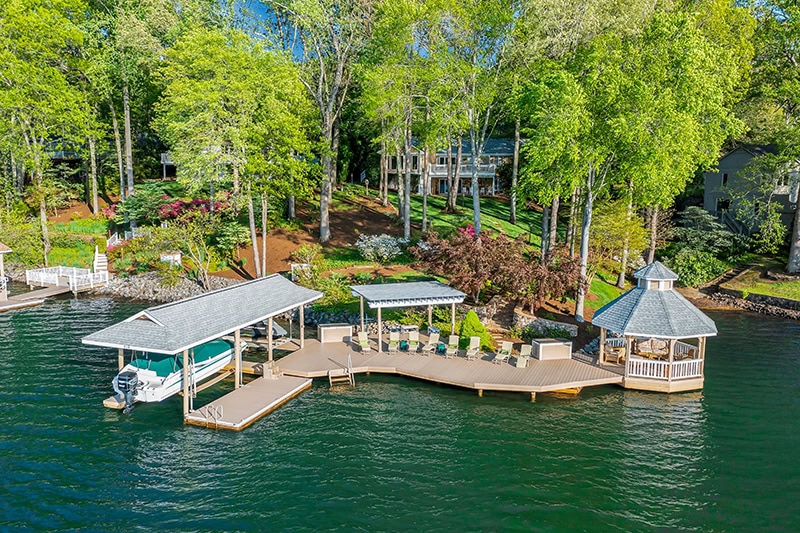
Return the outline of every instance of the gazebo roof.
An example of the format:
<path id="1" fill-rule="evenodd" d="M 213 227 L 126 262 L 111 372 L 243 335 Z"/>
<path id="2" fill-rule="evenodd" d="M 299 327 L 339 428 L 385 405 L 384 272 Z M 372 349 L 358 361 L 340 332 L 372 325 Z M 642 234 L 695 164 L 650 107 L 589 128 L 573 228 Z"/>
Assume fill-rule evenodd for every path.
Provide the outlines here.
<path id="1" fill-rule="evenodd" d="M 0 243 L 0 254 L 3 254 L 8 253 L 12 251 L 13 250 L 6 245 L 1 242 Z"/>
<path id="2" fill-rule="evenodd" d="M 600 309 L 593 315 L 592 324 L 623 335 L 675 339 L 713 336 L 717 334 L 716 326 L 712 320 L 674 289 L 666 290 L 651 290 L 641 287 L 635 287 Z"/>
<path id="3" fill-rule="evenodd" d="M 407 282 L 365 285 L 354 285 L 350 287 L 354 295 L 362 297 L 367 301 L 370 308 L 386 308 L 409 307 L 433 305 L 442 305 L 463 302 L 466 294 L 438 281 L 421 281 L 419 282 Z"/>
<path id="4" fill-rule="evenodd" d="M 639 279 L 654 280 L 677 280 L 678 278 L 677 274 L 658 261 L 655 261 L 638 270 L 634 273 L 634 277 Z"/>
<path id="5" fill-rule="evenodd" d="M 146 309 L 121 322 L 82 338 L 83 344 L 169 354 L 175 354 L 228 334 L 242 328 L 322 298 L 322 293 L 296 285 L 281 275 L 275 274 L 267 277 L 235 285 L 175 302 Z"/>

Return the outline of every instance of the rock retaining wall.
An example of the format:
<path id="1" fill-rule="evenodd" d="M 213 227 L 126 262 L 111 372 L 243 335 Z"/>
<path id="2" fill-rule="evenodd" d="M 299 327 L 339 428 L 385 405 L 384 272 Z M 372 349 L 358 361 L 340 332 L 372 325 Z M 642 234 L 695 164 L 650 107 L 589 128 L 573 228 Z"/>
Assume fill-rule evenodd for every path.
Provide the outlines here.
<path id="1" fill-rule="evenodd" d="M 578 336 L 578 329 L 577 325 L 570 324 L 546 319 L 537 317 L 526 312 L 521 308 L 518 307 L 514 309 L 514 314 L 513 325 L 521 329 L 527 328 L 535 335 L 533 337 L 547 335 L 549 331 L 556 329 L 566 330 L 572 338 Z"/>
<path id="2" fill-rule="evenodd" d="M 153 273 L 145 273 L 127 277 L 112 277 L 107 285 L 93 290 L 96 294 L 128 299 L 162 303 L 168 303 L 206 293 L 198 283 L 183 277 L 176 285 L 168 287 L 163 285 L 160 275 Z M 218 289 L 237 284 L 241 281 L 213 276 L 210 276 L 211 289 Z"/>

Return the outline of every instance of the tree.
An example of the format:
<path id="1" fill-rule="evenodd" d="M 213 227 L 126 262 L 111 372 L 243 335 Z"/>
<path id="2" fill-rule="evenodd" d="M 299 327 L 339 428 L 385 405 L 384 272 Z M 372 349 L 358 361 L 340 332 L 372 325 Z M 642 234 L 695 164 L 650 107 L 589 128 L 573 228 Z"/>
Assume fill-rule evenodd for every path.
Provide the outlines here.
<path id="1" fill-rule="evenodd" d="M 47 216 L 50 185 L 47 170 L 50 165 L 49 147 L 53 141 L 61 145 L 77 144 L 83 139 L 89 113 L 86 96 L 77 80 L 80 60 L 76 52 L 80 47 L 84 36 L 80 26 L 86 5 L 80 0 L 39 1 L 10 0 L 0 6 L 0 91 L 0 116 L 6 124 L 9 142 L 14 153 L 18 154 L 31 174 L 30 196 L 38 205 L 43 251 L 43 263 L 47 265 L 50 243 L 47 224 Z"/>
<path id="2" fill-rule="evenodd" d="M 283 2 L 269 2 L 267 19 L 274 23 L 268 31 L 278 43 L 300 62 L 300 78 L 319 111 L 319 129 L 322 142 L 319 149 L 323 175 L 320 194 L 320 242 L 326 242 L 330 239 L 329 216 L 329 204 L 331 192 L 336 180 L 336 143 L 338 123 L 351 83 L 354 65 L 368 40 L 372 31 L 373 3 L 354 0 L 335 1 L 331 0 L 287 0 Z"/>

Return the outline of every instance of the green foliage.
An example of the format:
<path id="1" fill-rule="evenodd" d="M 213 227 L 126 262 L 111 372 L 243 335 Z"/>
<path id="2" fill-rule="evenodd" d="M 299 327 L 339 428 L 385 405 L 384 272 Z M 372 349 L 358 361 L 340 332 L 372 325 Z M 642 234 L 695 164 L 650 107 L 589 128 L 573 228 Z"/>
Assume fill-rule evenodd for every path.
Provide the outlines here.
<path id="1" fill-rule="evenodd" d="M 137 190 L 135 195 L 128 198 L 118 206 L 116 220 L 117 224 L 125 221 L 125 215 L 143 225 L 147 225 L 154 226 L 160 224 L 159 210 L 170 201 L 158 187 L 140 186 Z"/>
<path id="2" fill-rule="evenodd" d="M 348 277 L 338 272 L 334 272 L 326 277 L 320 278 L 318 282 L 314 288 L 323 292 L 325 296 L 318 302 L 323 305 L 329 305 L 347 303 L 355 300 L 349 287 L 350 281 Z"/>
<path id="3" fill-rule="evenodd" d="M 680 283 L 686 286 L 696 286 L 708 282 L 721 275 L 730 268 L 730 264 L 717 258 L 711 252 L 691 249 L 687 247 L 680 250 L 675 256 L 664 261 L 678 276 Z"/>
<path id="4" fill-rule="evenodd" d="M 668 256 L 674 255 L 676 250 L 681 250 L 685 248 L 697 251 L 707 252 L 724 260 L 729 260 L 747 252 L 751 241 L 746 236 L 735 234 L 727 229 L 711 214 L 698 207 L 692 206 L 679 213 L 681 226 L 673 230 L 674 241 L 667 252 Z"/>
<path id="5" fill-rule="evenodd" d="M 591 242 L 590 246 L 593 252 L 594 262 L 603 265 L 611 264 L 618 269 L 617 263 L 622 255 L 626 244 L 631 257 L 637 257 L 648 245 L 648 234 L 641 217 L 634 212 L 629 219 L 626 198 L 614 201 L 601 203 L 597 206 L 590 232 Z"/>
<path id="6" fill-rule="evenodd" d="M 66 223 L 57 223 L 52 225 L 51 228 L 53 231 L 84 235 L 105 235 L 108 228 L 108 221 L 100 217 L 90 217 L 92 218 L 76 219 Z"/>
<path id="7" fill-rule="evenodd" d="M 245 245 L 249 242 L 250 238 L 249 228 L 241 225 L 237 222 L 222 222 L 219 226 L 215 234 L 214 240 L 218 249 L 223 256 L 231 259 L 237 251 L 239 246 Z"/>
<path id="8" fill-rule="evenodd" d="M 41 231 L 37 221 L 16 210 L 7 210 L 0 209 L 0 233 L 2 242 L 11 248 L 12 252 L 6 255 L 5 260 L 10 263 L 17 263 L 27 266 L 37 266 L 43 264 Z"/>
<path id="9" fill-rule="evenodd" d="M 753 244 L 756 252 L 764 254 L 777 254 L 783 245 L 788 231 L 786 227 L 782 222 L 780 212 L 777 208 L 777 203 L 771 202 L 766 210 L 765 218 L 761 222 L 759 229 L 754 238 Z"/>
<path id="10" fill-rule="evenodd" d="M 481 338 L 481 350 L 494 350 L 494 340 L 473 310 L 469 310 L 464 319 L 459 330 L 460 342 L 461 347 L 464 348 L 469 344 L 469 338 L 472 336 L 477 336 Z"/>

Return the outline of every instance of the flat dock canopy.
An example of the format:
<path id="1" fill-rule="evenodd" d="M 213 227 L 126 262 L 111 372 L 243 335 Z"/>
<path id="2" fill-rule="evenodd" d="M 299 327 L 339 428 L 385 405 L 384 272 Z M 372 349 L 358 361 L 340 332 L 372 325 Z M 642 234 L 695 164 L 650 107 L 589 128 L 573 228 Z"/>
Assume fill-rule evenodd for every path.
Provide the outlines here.
<path id="1" fill-rule="evenodd" d="M 372 372 L 394 374 L 481 391 L 486 390 L 533 393 L 555 391 L 610 384 L 622 384 L 622 374 L 592 364 L 573 359 L 541 361 L 531 359 L 528 368 L 518 368 L 508 363 L 498 365 L 491 362 L 493 355 L 484 355 L 481 360 L 469 361 L 462 357 L 447 359 L 438 355 L 425 356 L 420 353 L 399 352 L 392 354 L 380 353 L 373 351 L 363 353 L 354 351 L 353 346 L 347 343 L 320 343 L 314 340 L 307 340 L 305 347 L 279 359 L 280 369 L 286 375 L 310 378 L 327 376 L 328 370 L 347 368 L 348 353 L 351 357 L 353 373 Z"/>
<path id="2" fill-rule="evenodd" d="M 273 378 L 264 377 L 258 378 L 247 384 L 197 410 L 190 411 L 185 418 L 186 423 L 200 426 L 238 431 L 247 427 L 265 415 L 279 407 L 297 395 L 311 387 L 313 380 L 304 378 L 284 376 Z"/>
<path id="3" fill-rule="evenodd" d="M 240 329 L 310 303 L 322 297 L 322 293 L 295 284 L 278 273 L 264 278 L 242 283 L 175 302 L 146 309 L 121 322 L 82 338 L 84 344 L 173 355 L 218 338 L 231 334 Z"/>

